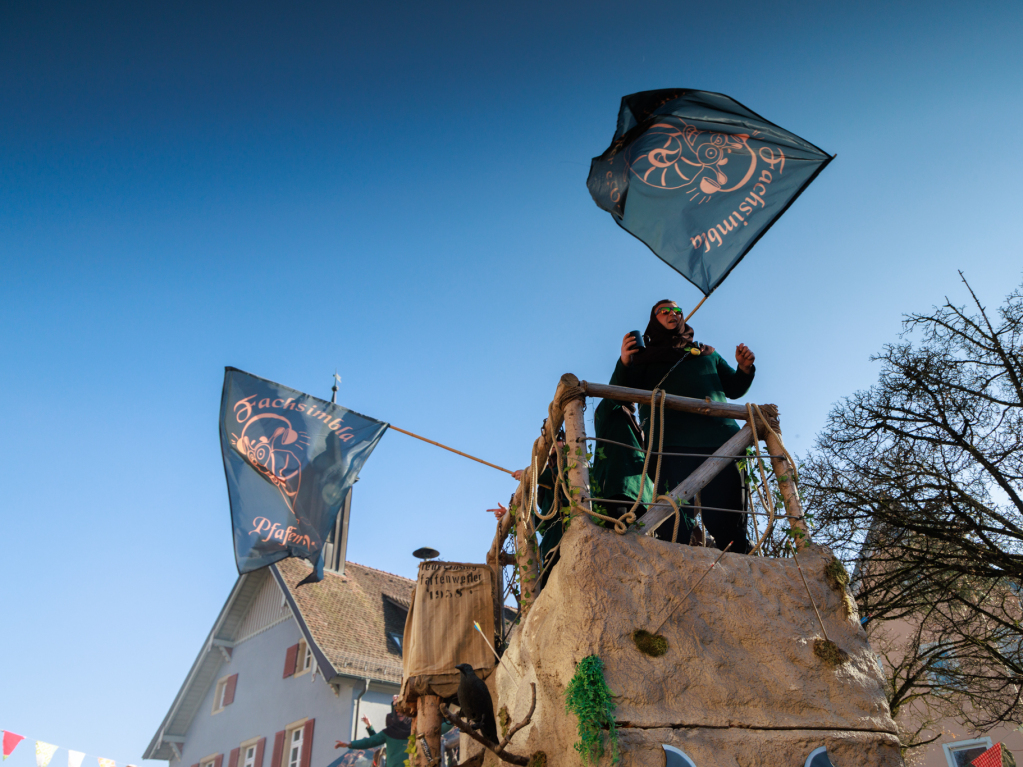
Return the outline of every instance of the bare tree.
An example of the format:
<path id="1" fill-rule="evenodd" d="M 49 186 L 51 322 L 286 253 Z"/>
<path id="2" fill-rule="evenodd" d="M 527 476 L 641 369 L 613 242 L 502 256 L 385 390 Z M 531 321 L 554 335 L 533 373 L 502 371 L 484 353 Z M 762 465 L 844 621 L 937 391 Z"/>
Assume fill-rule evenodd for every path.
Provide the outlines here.
<path id="1" fill-rule="evenodd" d="M 882 364 L 877 384 L 836 404 L 803 469 L 802 488 L 807 506 L 814 514 L 814 539 L 828 544 L 853 572 L 857 602 L 879 644 L 884 644 L 891 710 L 925 726 L 905 732 L 909 748 L 937 737 L 926 723 L 950 715 L 981 731 L 1001 722 L 1023 722 L 1023 671 L 1020 587 L 1023 582 L 1023 289 L 1014 290 L 994 312 L 984 307 L 963 277 L 971 299 L 969 308 L 946 301 L 925 314 L 907 314 L 901 342 L 887 346 L 874 360 Z M 884 625 L 903 620 L 913 630 L 890 636 Z"/>

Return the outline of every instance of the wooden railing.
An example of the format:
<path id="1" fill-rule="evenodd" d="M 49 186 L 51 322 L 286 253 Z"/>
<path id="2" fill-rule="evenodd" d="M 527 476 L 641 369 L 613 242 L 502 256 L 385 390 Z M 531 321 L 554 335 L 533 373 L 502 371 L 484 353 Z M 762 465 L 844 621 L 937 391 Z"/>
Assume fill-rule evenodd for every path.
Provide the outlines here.
<path id="1" fill-rule="evenodd" d="M 567 373 L 560 380 L 548 412 L 547 428 L 534 444 L 530 463 L 512 499 L 512 511 L 501 519 L 487 559 L 494 572 L 496 626 L 503 626 L 503 566 L 516 564 L 520 585 L 520 608 L 524 614 L 535 600 L 542 565 L 530 522 L 531 509 L 524 508 L 536 474 L 542 473 L 553 448 L 553 438 L 564 424 L 567 449 L 565 467 L 573 508 L 580 511 L 581 524 L 593 524 L 586 512 L 591 511 L 584 412 L 584 398 L 592 397 L 630 403 L 653 405 L 653 392 L 583 381 Z M 744 405 L 714 402 L 673 395 L 664 395 L 664 408 L 673 410 L 746 422 L 744 426 L 680 484 L 668 493 L 676 502 L 689 502 L 721 471 L 733 462 L 727 459 L 745 458 L 747 447 L 753 446 L 755 425 L 757 438 L 765 442 L 790 527 L 801 534 L 795 536 L 799 546 L 808 545 L 809 539 L 801 504 L 794 480 L 794 473 L 781 440 L 777 406 L 761 404 L 753 425 L 749 424 L 750 412 Z M 674 512 L 668 503 L 652 504 L 633 527 L 650 533 Z M 504 542 L 514 526 L 516 555 L 513 561 L 503 551 Z"/>

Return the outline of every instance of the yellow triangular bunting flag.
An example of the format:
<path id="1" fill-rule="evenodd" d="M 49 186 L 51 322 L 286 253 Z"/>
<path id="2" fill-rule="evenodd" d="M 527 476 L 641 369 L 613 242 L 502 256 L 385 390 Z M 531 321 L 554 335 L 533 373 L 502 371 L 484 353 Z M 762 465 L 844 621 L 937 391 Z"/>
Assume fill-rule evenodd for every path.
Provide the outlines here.
<path id="1" fill-rule="evenodd" d="M 37 767 L 47 767 L 59 746 L 40 741 L 36 741 L 36 750 L 35 748 Z"/>

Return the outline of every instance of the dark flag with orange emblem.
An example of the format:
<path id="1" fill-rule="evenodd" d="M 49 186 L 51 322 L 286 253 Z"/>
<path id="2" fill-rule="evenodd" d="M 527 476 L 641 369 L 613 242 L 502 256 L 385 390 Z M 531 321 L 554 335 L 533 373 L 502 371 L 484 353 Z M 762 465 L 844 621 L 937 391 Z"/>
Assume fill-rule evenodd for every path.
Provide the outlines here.
<path id="1" fill-rule="evenodd" d="M 833 158 L 814 145 L 770 122 L 723 94 L 687 89 L 664 89 L 633 94 L 622 99 L 617 128 L 610 148 L 592 161 L 587 185 L 597 205 L 612 215 L 618 224 L 649 246 L 656 254 L 708 296 Z"/>
<path id="2" fill-rule="evenodd" d="M 259 377 L 228 367 L 225 372 L 220 419 L 221 445 L 229 493 L 236 560 L 239 572 L 247 573 L 288 557 L 304 558 L 315 567 L 307 581 L 320 581 L 324 567 L 323 547 L 349 489 L 389 425 Z"/>

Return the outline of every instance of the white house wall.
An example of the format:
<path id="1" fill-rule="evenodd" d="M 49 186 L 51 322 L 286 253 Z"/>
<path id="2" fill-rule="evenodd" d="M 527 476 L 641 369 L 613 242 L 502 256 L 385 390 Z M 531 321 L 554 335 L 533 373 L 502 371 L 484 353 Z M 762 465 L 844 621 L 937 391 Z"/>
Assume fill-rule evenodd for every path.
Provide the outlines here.
<path id="1" fill-rule="evenodd" d="M 326 767 L 339 753 L 333 749 L 335 739 L 349 740 L 355 688 L 364 689 L 360 682 L 343 682 L 337 696 L 319 672 L 315 677 L 310 673 L 284 678 L 283 671 L 287 649 L 303 639 L 297 623 L 291 618 L 261 632 L 235 647 L 230 661 L 222 663 L 216 676 L 218 680 L 238 673 L 234 702 L 215 715 L 211 712 L 217 683 L 212 684 L 187 731 L 180 764 L 188 767 L 217 752 L 224 755 L 223 767 L 227 767 L 230 751 L 249 739 L 263 737 L 267 739 L 262 767 L 282 767 L 271 765 L 275 734 L 293 722 L 307 718 L 315 719 L 310 767 Z"/>
<path id="2" fill-rule="evenodd" d="M 365 724 L 360 720 L 364 716 L 368 717 L 376 732 L 384 730 L 386 716 L 390 711 L 393 695 L 397 694 L 399 690 L 398 686 L 388 687 L 377 683 L 373 683 L 362 699 L 359 712 L 359 720 L 355 739 L 367 737 L 368 733 Z M 353 691 L 356 696 L 364 687 L 359 684 L 357 689 Z M 314 763 L 312 767 L 321 767 Z"/>

